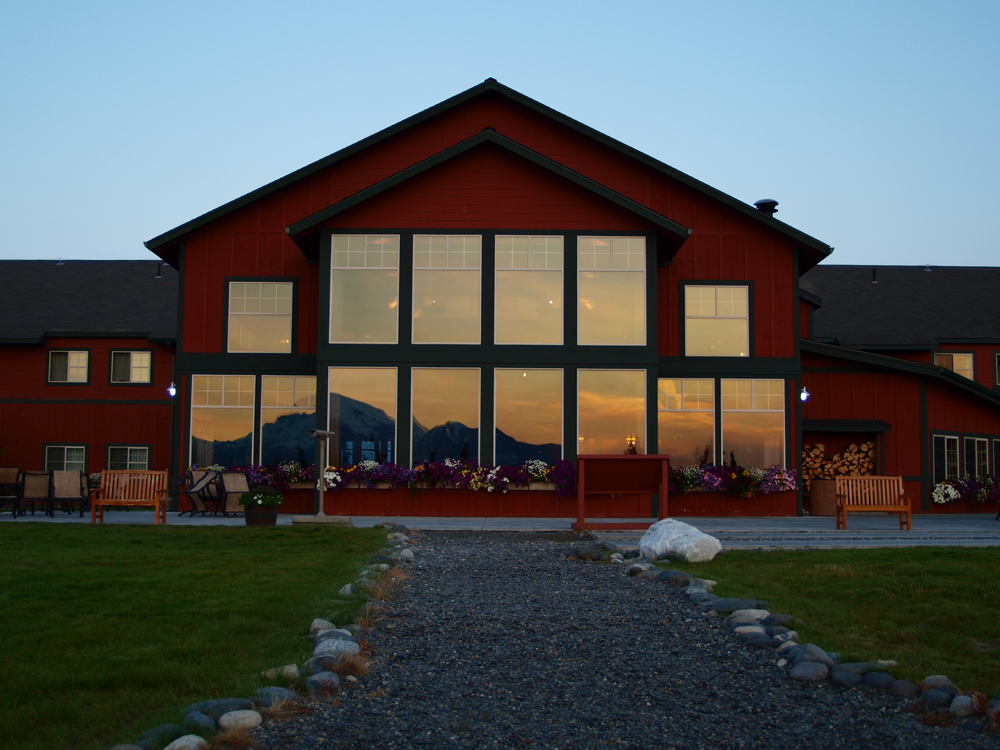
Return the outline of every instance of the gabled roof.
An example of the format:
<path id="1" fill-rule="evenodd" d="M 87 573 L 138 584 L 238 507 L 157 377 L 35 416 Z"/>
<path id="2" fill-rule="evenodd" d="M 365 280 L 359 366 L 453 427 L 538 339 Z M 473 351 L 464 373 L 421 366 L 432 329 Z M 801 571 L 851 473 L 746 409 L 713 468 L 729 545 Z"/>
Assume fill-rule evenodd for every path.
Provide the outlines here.
<path id="1" fill-rule="evenodd" d="M 699 192 L 704 194 L 785 235 L 806 250 L 808 255 L 799 265 L 805 269 L 813 266 L 831 253 L 833 248 L 755 208 L 598 131 L 499 83 L 492 77 L 484 82 L 335 153 L 306 166 L 143 243 L 147 248 L 162 255 L 187 233 L 316 172 L 335 164 L 400 132 L 474 98 L 492 92 L 518 103 L 627 156 Z"/>
<path id="2" fill-rule="evenodd" d="M 329 219 L 400 184 L 475 148 L 488 144 L 492 144 L 529 161 L 635 214 L 651 223 L 669 236 L 672 252 L 660 262 L 666 262 L 690 235 L 691 230 L 644 206 L 539 154 L 489 128 L 408 168 L 288 227 L 286 231 L 304 250 L 309 244 L 308 239 L 315 236 L 314 231 Z"/>
<path id="3" fill-rule="evenodd" d="M 801 278 L 800 286 L 822 298 L 822 306 L 813 312 L 813 337 L 819 340 L 835 341 L 846 347 L 863 350 L 933 350 L 941 343 L 1000 343 L 1000 268 L 988 267 L 894 266 L 830 266 L 816 266 Z"/>
<path id="4" fill-rule="evenodd" d="M 0 299 L 0 344 L 42 344 L 46 337 L 64 336 L 139 337 L 161 342 L 176 340 L 178 274 L 174 269 L 157 261 L 35 261 L 0 261 L 0 278 L 4 279 Z"/>
<path id="5" fill-rule="evenodd" d="M 801 343 L 801 351 L 860 363 L 940 380 L 959 389 L 983 398 L 996 405 L 1000 405 L 1000 393 L 992 390 L 952 371 L 944 368 L 910 361 L 892 357 L 804 339 Z"/>

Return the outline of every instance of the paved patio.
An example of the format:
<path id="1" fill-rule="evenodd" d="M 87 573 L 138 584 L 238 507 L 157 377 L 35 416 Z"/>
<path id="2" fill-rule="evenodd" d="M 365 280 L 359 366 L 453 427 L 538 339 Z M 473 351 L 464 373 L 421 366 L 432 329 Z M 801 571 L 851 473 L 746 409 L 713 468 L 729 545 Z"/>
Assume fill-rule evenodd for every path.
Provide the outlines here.
<path id="1" fill-rule="evenodd" d="M 913 515 L 913 531 L 899 531 L 897 514 L 849 514 L 848 531 L 836 531 L 834 517 L 773 517 L 683 518 L 679 519 L 717 537 L 728 549 L 782 549 L 892 547 L 901 546 L 1000 546 L 1000 521 L 995 521 L 993 513 L 965 514 Z M 356 516 L 350 519 L 355 527 L 368 527 L 387 522 L 398 523 L 414 529 L 435 530 L 518 531 L 570 531 L 574 518 L 409 517 Z M 90 524 L 89 514 L 83 516 L 57 511 L 55 519 L 38 512 L 15 519 L 9 514 L 0 515 L 0 524 L 29 523 Z M 244 526 L 243 517 L 185 516 L 172 512 L 167 514 L 169 526 Z M 105 524 L 153 524 L 153 512 L 145 510 L 118 511 L 110 510 L 105 513 Z M 595 535 L 626 547 L 637 545 L 642 531 L 599 531 Z M 278 526 L 292 525 L 292 515 L 278 515 Z"/>

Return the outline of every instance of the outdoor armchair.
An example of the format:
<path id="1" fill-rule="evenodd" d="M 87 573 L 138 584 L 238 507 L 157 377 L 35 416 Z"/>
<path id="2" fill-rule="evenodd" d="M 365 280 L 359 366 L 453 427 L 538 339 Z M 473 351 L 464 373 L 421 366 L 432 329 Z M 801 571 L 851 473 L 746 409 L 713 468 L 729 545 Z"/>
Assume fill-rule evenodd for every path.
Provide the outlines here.
<path id="1" fill-rule="evenodd" d="M 35 504 L 38 503 L 46 514 L 54 515 L 52 508 L 52 473 L 48 471 L 24 471 L 21 499 L 24 507 L 30 503 L 32 516 L 35 512 Z"/>
<path id="2" fill-rule="evenodd" d="M 80 517 L 83 517 L 85 509 L 89 509 L 89 503 L 90 499 L 89 486 L 86 473 L 82 471 L 58 470 L 52 472 L 52 505 L 62 502 L 64 509 L 67 513 L 72 513 L 74 504 L 80 504 Z"/>
<path id="3" fill-rule="evenodd" d="M 208 505 L 214 505 L 213 513 L 218 512 L 218 505 L 219 497 L 217 491 L 213 492 L 216 486 L 215 484 L 220 472 L 209 470 L 195 470 L 191 472 L 192 476 L 191 480 L 183 490 L 179 490 L 179 493 L 187 495 L 192 504 L 191 509 L 181 512 L 179 516 L 188 513 L 192 516 L 196 514 L 205 515 L 209 509 Z"/>
<path id="4" fill-rule="evenodd" d="M 22 474 L 20 468 L 0 468 L 0 512 L 3 512 L 3 506 L 9 504 L 14 518 L 25 513 L 20 505 L 21 483 Z"/>
<path id="5" fill-rule="evenodd" d="M 239 504 L 239 500 L 243 494 L 250 492 L 249 478 L 245 472 L 233 471 L 226 471 L 221 473 L 222 494 L 221 500 L 223 504 L 222 511 L 227 518 L 230 513 L 235 515 L 244 511 L 243 507 Z"/>

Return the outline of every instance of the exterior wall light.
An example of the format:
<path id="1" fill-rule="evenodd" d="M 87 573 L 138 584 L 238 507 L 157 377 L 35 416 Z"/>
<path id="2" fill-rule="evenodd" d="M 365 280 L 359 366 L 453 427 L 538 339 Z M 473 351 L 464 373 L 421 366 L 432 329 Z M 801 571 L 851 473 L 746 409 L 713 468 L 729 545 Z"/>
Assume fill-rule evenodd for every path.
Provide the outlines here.
<path id="1" fill-rule="evenodd" d="M 799 397 L 802 402 L 808 401 L 811 395 L 807 389 L 807 388 L 803 386 L 800 391 Z"/>
<path id="2" fill-rule="evenodd" d="M 167 390 L 167 392 L 170 398 L 174 398 L 176 396 L 177 390 L 175 383 L 172 381 L 170 385 Z"/>

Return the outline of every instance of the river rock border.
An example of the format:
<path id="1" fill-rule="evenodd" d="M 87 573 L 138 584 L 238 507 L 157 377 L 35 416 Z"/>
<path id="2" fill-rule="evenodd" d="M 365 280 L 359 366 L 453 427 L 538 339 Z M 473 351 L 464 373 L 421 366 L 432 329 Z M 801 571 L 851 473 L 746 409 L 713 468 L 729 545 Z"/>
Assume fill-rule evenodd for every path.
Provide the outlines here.
<path id="1" fill-rule="evenodd" d="M 364 630 L 361 626 L 352 622 L 339 627 L 325 618 L 318 617 L 310 623 L 309 634 L 314 643 L 313 656 L 301 665 L 290 664 L 261 672 L 265 680 L 289 683 L 293 688 L 274 685 L 259 688 L 249 698 L 224 698 L 208 700 L 189 705 L 180 710 L 181 722 L 159 725 L 141 733 L 134 744 L 117 744 L 110 750 L 203 750 L 217 733 L 241 727 L 250 730 L 262 725 L 265 719 L 258 709 L 269 709 L 299 697 L 304 693 L 313 696 L 337 692 L 340 688 L 340 677 L 334 670 L 342 657 L 360 653 L 362 649 L 355 638 Z M 373 588 L 393 566 L 414 561 L 414 551 L 408 547 L 410 530 L 401 525 L 383 524 L 388 531 L 387 542 L 359 572 L 355 582 L 344 585 L 337 593 L 341 596 L 353 596 Z M 382 602 L 367 593 L 368 602 L 354 613 L 354 620 L 382 607 Z M 358 682 L 353 674 L 345 677 L 348 682 Z"/>
<path id="2" fill-rule="evenodd" d="M 945 714 L 955 720 L 981 723 L 993 730 L 1000 716 L 1000 692 L 987 701 L 984 695 L 971 690 L 963 692 L 945 675 L 930 675 L 918 683 L 893 678 L 890 670 L 899 664 L 892 660 L 840 663 L 840 654 L 826 651 L 812 643 L 799 644 L 799 633 L 792 628 L 802 624 L 802 619 L 781 613 L 770 613 L 765 602 L 755 599 L 721 598 L 712 593 L 715 581 L 698 578 L 684 571 L 656 568 L 654 561 L 641 557 L 639 549 L 621 550 L 612 542 L 600 541 L 588 546 L 572 550 L 566 559 L 622 565 L 626 577 L 671 585 L 699 611 L 699 617 L 723 617 L 731 627 L 734 638 L 750 649 L 773 650 L 778 657 L 777 666 L 786 669 L 790 679 L 804 683 L 828 682 L 834 687 L 849 690 L 861 684 L 911 702 L 916 712 Z"/>

